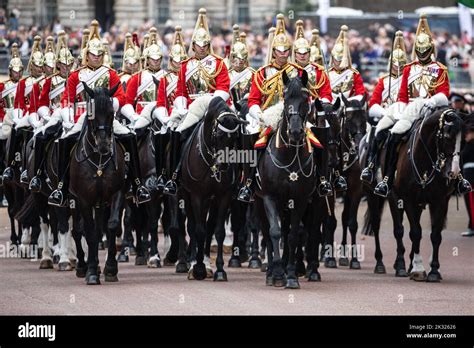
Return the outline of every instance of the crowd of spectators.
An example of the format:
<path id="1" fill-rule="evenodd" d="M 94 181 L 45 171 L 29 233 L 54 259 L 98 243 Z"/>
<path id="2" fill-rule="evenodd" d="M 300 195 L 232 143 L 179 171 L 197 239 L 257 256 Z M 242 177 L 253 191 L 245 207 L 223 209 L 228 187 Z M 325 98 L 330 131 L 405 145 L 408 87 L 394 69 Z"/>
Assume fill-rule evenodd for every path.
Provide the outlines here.
<path id="1" fill-rule="evenodd" d="M 15 42 L 19 45 L 21 56 L 28 56 L 31 49 L 34 35 L 41 35 L 44 39 L 48 36 L 56 34 L 60 30 L 65 30 L 68 35 L 70 48 L 73 53 L 77 53 L 81 43 L 83 28 L 73 28 L 62 25 L 60 20 L 56 18 L 48 25 L 42 28 L 35 26 L 27 27 L 21 24 L 20 11 L 13 9 L 7 17 L 5 9 L 0 9 L 0 54 L 8 54 L 9 47 Z M 359 69 L 373 65 L 385 64 L 390 53 L 394 29 L 391 25 L 376 22 L 369 26 L 369 34 L 364 36 L 355 30 L 349 30 L 348 39 L 353 65 Z M 449 67 L 461 67 L 469 70 L 471 74 L 471 81 L 474 81 L 474 62 L 471 39 L 466 35 L 459 37 L 446 32 L 433 31 L 437 49 L 437 59 Z M 266 56 L 268 47 L 267 40 L 268 28 L 274 25 L 272 16 L 268 16 L 263 27 L 255 30 L 248 24 L 240 24 L 241 30 L 247 33 L 247 40 L 250 56 L 256 68 L 261 64 Z M 152 20 L 147 20 L 138 27 L 131 27 L 126 23 L 118 23 L 101 33 L 102 37 L 108 41 L 113 56 L 120 56 L 124 46 L 125 33 L 134 31 L 138 33 L 140 40 L 151 27 L 157 24 Z M 232 38 L 232 23 L 223 21 L 219 28 L 211 27 L 213 51 L 218 55 L 225 56 L 229 49 Z M 178 23 L 168 20 L 164 26 L 160 26 L 160 39 L 165 56 L 173 37 L 174 27 Z M 321 45 L 327 56 L 334 44 L 338 32 L 321 35 Z M 413 31 L 404 31 L 406 50 L 411 53 L 415 35 Z M 311 20 L 305 19 L 306 37 L 310 39 L 313 26 Z M 193 28 L 183 28 L 185 41 L 188 45 L 191 39 Z M 367 83 L 372 84 L 378 75 L 371 74 L 367 71 L 361 71 L 368 79 Z M 294 22 L 287 22 L 287 32 L 292 36 L 294 29 Z"/>

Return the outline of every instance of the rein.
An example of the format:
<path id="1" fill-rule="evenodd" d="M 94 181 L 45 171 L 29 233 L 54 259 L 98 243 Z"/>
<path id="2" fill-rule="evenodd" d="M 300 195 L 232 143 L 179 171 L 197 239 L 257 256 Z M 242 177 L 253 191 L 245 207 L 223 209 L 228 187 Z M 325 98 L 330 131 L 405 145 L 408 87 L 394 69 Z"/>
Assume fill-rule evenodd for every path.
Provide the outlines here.
<path id="1" fill-rule="evenodd" d="M 441 172 L 442 168 L 444 168 L 447 158 L 451 157 L 460 156 L 459 152 L 454 152 L 448 156 L 442 151 L 439 150 L 444 148 L 444 143 L 445 139 L 443 131 L 445 123 L 445 116 L 449 113 L 453 113 L 453 109 L 446 109 L 440 116 L 438 124 L 438 128 L 436 134 L 436 160 L 433 160 L 428 147 L 422 137 L 421 133 L 424 123 L 427 118 L 425 117 L 422 121 L 416 132 L 413 133 L 410 140 L 410 145 L 408 150 L 409 158 L 415 177 L 416 182 L 424 189 L 427 186 L 432 183 L 437 172 Z M 415 162 L 414 155 L 415 143 L 418 138 L 423 147 L 424 152 L 428 155 L 431 169 L 429 173 L 426 170 L 422 175 Z M 442 146 L 439 146 L 441 142 Z"/>

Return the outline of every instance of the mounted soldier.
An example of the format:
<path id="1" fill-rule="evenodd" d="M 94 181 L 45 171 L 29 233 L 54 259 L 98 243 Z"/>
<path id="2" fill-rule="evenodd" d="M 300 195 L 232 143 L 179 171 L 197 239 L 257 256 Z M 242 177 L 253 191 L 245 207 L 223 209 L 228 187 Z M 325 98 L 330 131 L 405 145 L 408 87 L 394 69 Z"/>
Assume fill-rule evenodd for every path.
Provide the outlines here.
<path id="1" fill-rule="evenodd" d="M 155 151 L 158 151 L 155 157 L 156 161 L 156 168 L 158 177 L 157 182 L 157 187 L 159 191 L 163 191 L 165 186 L 168 181 L 165 162 L 166 152 L 166 147 L 169 141 L 170 135 L 168 131 L 167 124 L 172 113 L 174 102 L 176 97 L 178 81 L 178 76 L 181 65 L 188 57 L 186 51 L 182 34 L 182 30 L 181 26 L 176 26 L 174 36 L 170 50 L 167 72 L 161 79 L 159 83 L 156 107 L 152 113 L 152 117 L 159 120 L 163 126 L 159 133 L 154 134 Z M 171 156 L 173 164 L 172 169 L 173 171 L 179 158 L 179 152 L 171 152 Z"/>
<path id="2" fill-rule="evenodd" d="M 34 114 L 29 114 L 30 106 L 38 103 L 40 90 L 34 87 L 35 83 L 43 80 L 44 76 L 43 72 L 44 56 L 40 48 L 41 36 L 35 36 L 29 63 L 27 69 L 30 75 L 20 80 L 17 85 L 16 89 L 12 114 L 12 120 L 15 126 L 11 129 L 9 150 L 7 156 L 7 167 L 3 173 L 3 181 L 12 181 L 14 177 L 14 169 L 19 166 L 21 159 L 20 149 L 24 135 L 21 129 L 25 129 L 36 122 L 37 120 Z"/>
<path id="3" fill-rule="evenodd" d="M 321 103 L 331 103 L 333 98 L 330 82 L 323 66 L 311 61 L 311 51 L 312 47 L 304 35 L 304 28 L 302 20 L 298 20 L 296 24 L 295 39 L 293 45 L 293 60 L 296 64 L 304 69 L 308 74 L 308 85 L 312 101 L 319 99 Z M 332 185 L 327 179 L 328 170 L 326 161 L 318 161 L 319 169 L 319 178 L 320 182 L 318 186 L 318 193 L 322 196 L 327 196 L 332 195 Z M 320 125 L 316 124 L 310 124 L 310 127 L 318 133 L 318 136 L 327 137 L 327 129 L 325 120 L 321 120 Z M 316 39 L 313 35 L 312 40 L 314 40 L 313 45 L 317 45 Z M 316 52 L 314 59 L 323 60 L 318 58 Z M 319 117 L 315 114 L 315 120 L 318 121 Z M 318 52 L 321 52 L 318 46 L 317 48 Z"/>
<path id="4" fill-rule="evenodd" d="M 388 132 L 380 131 L 386 129 L 393 125 L 390 119 L 386 118 L 378 125 L 379 121 L 387 109 L 398 100 L 398 96 L 401 84 L 403 70 L 407 62 L 407 55 L 402 31 L 397 31 L 393 45 L 393 49 L 389 59 L 388 72 L 380 77 L 369 102 L 369 122 L 374 125 L 377 125 L 375 137 L 371 143 L 368 155 L 368 166 L 361 172 L 361 180 L 369 184 L 374 180 L 375 174 L 378 167 L 378 162 L 379 158 L 378 153 L 386 138 Z"/>
<path id="5" fill-rule="evenodd" d="M 132 75 L 140 71 L 141 69 L 141 56 L 140 47 L 138 41 L 138 37 L 137 33 L 132 33 L 134 34 L 127 33 L 125 38 L 124 51 L 122 65 L 122 71 L 119 75 L 121 81 L 125 92 L 126 92 L 127 88 L 126 88 L 128 80 L 130 79 Z"/>
<path id="6" fill-rule="evenodd" d="M 186 139 L 187 130 L 201 120 L 205 114 L 211 99 L 220 97 L 230 105 L 229 87 L 230 83 L 228 71 L 223 58 L 213 54 L 210 35 L 206 15 L 206 9 L 200 8 L 188 55 L 194 52 L 193 56 L 182 62 L 178 76 L 177 91 L 168 125 L 171 130 L 171 153 L 180 156 L 181 150 L 181 138 Z M 164 194 L 175 195 L 178 189 L 177 178 L 180 157 L 172 156 L 171 166 L 172 175 L 164 187 Z"/>
<path id="7" fill-rule="evenodd" d="M 405 133 L 409 131 L 416 120 L 421 117 L 425 117 L 431 110 L 448 105 L 448 97 L 450 92 L 448 70 L 444 65 L 435 60 L 435 44 L 431 34 L 426 15 L 422 14 L 419 21 L 412 56 L 413 62 L 404 67 L 398 98 L 398 103 L 393 104 L 389 109 L 385 111 L 377 127 L 376 133 L 393 125 L 390 131 L 390 136 L 388 140 L 384 179 L 375 187 L 374 193 L 387 198 L 394 180 L 398 155 L 398 147 Z M 459 175 L 458 191 L 462 193 L 470 191 L 471 187 L 467 181 Z"/>
<path id="8" fill-rule="evenodd" d="M 60 180 L 57 189 L 53 191 L 48 200 L 51 205 L 64 206 L 67 201 L 69 179 L 68 166 L 71 151 L 78 139 L 86 117 L 88 117 L 86 98 L 84 88 L 84 83 L 91 88 L 104 88 L 111 89 L 120 83 L 113 96 L 113 107 L 115 112 L 119 111 L 120 106 L 125 104 L 125 95 L 116 71 L 103 65 L 105 49 L 99 34 L 99 24 L 95 19 L 91 24 L 90 36 L 85 49 L 82 51 L 83 57 L 82 68 L 76 70 L 68 77 L 66 89 L 61 100 L 62 108 L 61 113 L 63 124 L 68 123 L 74 126 L 64 134 L 59 141 L 59 149 L 58 176 Z M 138 152 L 135 134 L 115 119 L 113 123 L 113 131 L 130 156 L 130 174 L 137 204 L 145 203 L 151 199 L 150 193 L 147 188 L 142 185 L 140 169 L 138 161 Z M 93 103 L 92 108 L 89 112 L 93 112 Z"/>
<path id="9" fill-rule="evenodd" d="M 36 175 L 30 180 L 29 188 L 34 192 L 40 192 L 42 185 L 41 177 L 46 145 L 59 131 L 58 127 L 61 127 L 61 100 L 66 88 L 66 81 L 70 74 L 74 62 L 74 58 L 68 48 L 66 34 L 63 30 L 58 33 L 58 39 L 55 62 L 55 73 L 45 79 L 44 85 L 41 92 L 37 112 L 40 119 L 47 121 L 47 123 L 36 129 L 35 133 L 34 150 L 34 167 L 33 171 Z"/>

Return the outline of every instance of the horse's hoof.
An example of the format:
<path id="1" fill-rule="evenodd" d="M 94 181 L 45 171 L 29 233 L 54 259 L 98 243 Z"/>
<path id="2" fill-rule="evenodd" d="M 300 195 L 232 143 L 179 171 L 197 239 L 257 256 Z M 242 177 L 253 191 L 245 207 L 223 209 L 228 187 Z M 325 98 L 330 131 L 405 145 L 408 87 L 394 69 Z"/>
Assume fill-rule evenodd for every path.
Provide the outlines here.
<path id="1" fill-rule="evenodd" d="M 117 261 L 122 263 L 129 262 L 129 256 L 125 254 L 122 254 L 122 253 L 118 255 L 117 260 Z"/>
<path id="2" fill-rule="evenodd" d="M 337 264 L 335 258 L 326 258 L 324 262 L 324 266 L 327 268 L 337 268 Z"/>
<path id="3" fill-rule="evenodd" d="M 227 275 L 225 271 L 216 271 L 214 274 L 214 281 L 227 281 Z"/>
<path id="4" fill-rule="evenodd" d="M 150 259 L 147 263 L 147 267 L 150 268 L 162 268 L 161 263 L 159 259 Z"/>
<path id="5" fill-rule="evenodd" d="M 116 275 L 109 275 L 105 274 L 104 277 L 106 282 L 118 282 L 118 276 Z"/>
<path id="6" fill-rule="evenodd" d="M 178 263 L 176 266 L 176 273 L 187 273 L 189 269 L 187 263 Z"/>
<path id="7" fill-rule="evenodd" d="M 436 272 L 430 271 L 426 280 L 428 282 L 440 282 L 442 279 L 441 274 L 438 272 Z"/>
<path id="8" fill-rule="evenodd" d="M 252 259 L 249 261 L 248 268 L 254 269 L 258 269 L 262 267 L 262 263 L 260 259 L 258 258 L 254 259 Z"/>
<path id="9" fill-rule="evenodd" d="M 144 256 L 136 256 L 135 261 L 135 265 L 138 266 L 146 265 L 147 263 L 147 262 Z"/>
<path id="10" fill-rule="evenodd" d="M 384 274 L 386 273 L 386 269 L 384 265 L 382 264 L 377 264 L 374 269 L 374 273 L 377 274 Z"/>
<path id="11" fill-rule="evenodd" d="M 396 271 L 395 276 L 398 277 L 408 277 L 408 272 L 403 268 L 399 269 L 396 269 Z"/>
<path id="12" fill-rule="evenodd" d="M 230 245 L 223 245 L 223 250 L 224 254 L 231 254 L 232 252 L 232 245 L 228 246 Z"/>
<path id="13" fill-rule="evenodd" d="M 339 266 L 349 266 L 349 259 L 344 257 L 345 258 L 340 258 L 339 261 Z"/>
<path id="14" fill-rule="evenodd" d="M 304 264 L 305 263 L 297 263 L 296 266 L 296 273 L 297 277 L 302 277 L 306 275 L 306 268 Z"/>
<path id="15" fill-rule="evenodd" d="M 312 271 L 308 276 L 308 281 L 313 282 L 319 282 L 321 281 L 321 277 L 318 271 Z"/>
<path id="16" fill-rule="evenodd" d="M 266 286 L 273 286 L 273 277 L 271 276 L 266 276 Z"/>
<path id="17" fill-rule="evenodd" d="M 288 289 L 299 289 L 300 287 L 298 280 L 299 279 L 288 278 L 286 282 L 285 288 Z"/>
<path id="18" fill-rule="evenodd" d="M 98 275 L 89 275 L 86 280 L 87 285 L 99 285 L 100 283 L 100 279 Z"/>
<path id="19" fill-rule="evenodd" d="M 99 241 L 98 244 L 98 250 L 105 250 L 105 246 L 103 241 Z"/>
<path id="20" fill-rule="evenodd" d="M 76 277 L 81 278 L 85 278 L 86 276 L 86 268 L 76 267 Z"/>
<path id="21" fill-rule="evenodd" d="M 427 275 L 426 271 L 422 271 L 424 272 L 411 272 L 410 275 L 410 279 L 416 281 L 426 281 L 427 279 Z"/>
<path id="22" fill-rule="evenodd" d="M 163 265 L 166 266 L 175 266 L 176 262 L 177 261 L 173 261 L 171 260 L 167 257 L 165 257 L 165 259 L 163 261 Z"/>
<path id="23" fill-rule="evenodd" d="M 61 262 L 59 263 L 58 264 L 58 271 L 72 271 L 73 269 L 73 268 L 70 262 Z"/>
<path id="24" fill-rule="evenodd" d="M 361 269 L 361 266 L 359 261 L 355 259 L 351 259 L 350 264 L 350 269 Z"/>
<path id="25" fill-rule="evenodd" d="M 273 277 L 272 281 L 272 285 L 275 287 L 282 287 L 286 286 L 286 279 L 284 277 L 278 278 Z"/>
<path id="26" fill-rule="evenodd" d="M 268 267 L 268 263 L 264 262 L 266 263 L 262 263 L 261 268 L 260 266 L 260 271 L 262 272 L 266 272 Z"/>
<path id="27" fill-rule="evenodd" d="M 50 259 L 44 259 L 40 261 L 40 264 L 39 269 L 52 269 L 54 268 L 53 263 L 54 262 Z"/>
<path id="28" fill-rule="evenodd" d="M 60 256 L 58 255 L 54 255 L 53 258 L 53 262 L 54 264 L 58 264 L 60 259 Z"/>
<path id="29" fill-rule="evenodd" d="M 69 259 L 69 262 L 71 266 L 73 269 L 76 268 L 77 263 L 76 259 Z"/>
<path id="30" fill-rule="evenodd" d="M 195 264 L 193 267 L 192 272 L 193 278 L 197 280 L 203 280 L 207 277 L 208 273 L 204 264 Z"/>
<path id="31" fill-rule="evenodd" d="M 235 268 L 240 268 L 241 266 L 241 262 L 239 258 L 232 258 L 229 260 L 228 267 Z"/>

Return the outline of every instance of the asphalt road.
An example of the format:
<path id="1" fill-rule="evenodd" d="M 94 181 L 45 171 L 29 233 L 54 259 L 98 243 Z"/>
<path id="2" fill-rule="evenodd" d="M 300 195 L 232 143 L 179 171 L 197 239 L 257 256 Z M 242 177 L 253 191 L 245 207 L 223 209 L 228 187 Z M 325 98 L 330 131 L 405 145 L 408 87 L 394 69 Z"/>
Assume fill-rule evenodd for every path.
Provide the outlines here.
<path id="1" fill-rule="evenodd" d="M 223 282 L 187 280 L 186 274 L 176 274 L 174 267 L 164 267 L 160 269 L 150 269 L 145 266 L 135 266 L 132 258 L 129 264 L 119 263 L 119 283 L 105 283 L 102 275 L 102 284 L 98 286 L 86 286 L 84 279 L 76 278 L 75 272 L 60 272 L 56 270 L 39 270 L 39 261 L 0 256 L 0 315 L 27 315 L 40 314 L 51 315 L 118 314 L 141 315 L 218 314 L 225 315 L 280 314 L 369 315 L 391 314 L 396 315 L 474 315 L 474 238 L 461 237 L 460 233 L 465 230 L 467 218 L 463 203 L 459 201 L 460 210 L 456 211 L 456 202 L 453 198 L 450 205 L 449 218 L 440 251 L 441 272 L 443 276 L 442 283 L 415 282 L 406 278 L 395 278 L 392 266 L 395 256 L 395 241 L 392 235 L 391 219 L 385 213 L 382 227 L 381 240 L 387 274 L 380 275 L 374 274 L 374 243 L 372 237 L 358 238 L 363 254 L 360 270 L 351 270 L 344 266 L 334 269 L 321 268 L 322 283 L 310 283 L 300 278 L 301 290 L 291 290 L 265 286 L 264 273 L 246 268 L 226 268 L 229 281 Z M 431 253 L 428 213 L 424 211 L 422 225 L 424 231 L 421 250 L 425 268 L 430 269 L 428 264 Z M 4 246 L 9 240 L 10 229 L 5 208 L 0 208 L 0 245 Z M 406 262 L 411 245 L 407 232 L 403 240 L 407 249 Z M 359 213 L 359 224 L 361 224 L 366 203 L 362 203 Z M 101 266 L 105 262 L 105 251 L 100 251 Z M 336 240 L 340 241 L 341 230 L 339 226 L 336 232 Z M 341 204 L 336 208 L 340 217 Z M 163 238 L 159 246 L 163 249 Z"/>

